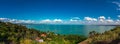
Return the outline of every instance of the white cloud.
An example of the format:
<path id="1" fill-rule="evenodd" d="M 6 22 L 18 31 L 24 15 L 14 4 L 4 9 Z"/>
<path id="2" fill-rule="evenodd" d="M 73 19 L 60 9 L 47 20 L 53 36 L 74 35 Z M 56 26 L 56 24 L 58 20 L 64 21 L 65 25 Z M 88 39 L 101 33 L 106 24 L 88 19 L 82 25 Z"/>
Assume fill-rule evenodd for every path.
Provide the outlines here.
<path id="1" fill-rule="evenodd" d="M 80 18 L 78 17 L 74 17 L 70 19 L 71 22 L 75 22 L 80 21 Z"/>
<path id="2" fill-rule="evenodd" d="M 92 18 L 88 17 L 84 17 L 84 20 L 88 21 L 92 21 Z"/>
<path id="3" fill-rule="evenodd" d="M 105 22 L 105 18 L 106 20 L 105 16 L 102 16 L 98 17 L 98 18 L 100 22 Z"/>
<path id="4" fill-rule="evenodd" d="M 76 20 L 70 19 L 71 22 L 75 22 L 79 20 Z"/>
<path id="5" fill-rule="evenodd" d="M 17 23 L 34 23 L 36 21 L 30 20 L 19 20 L 13 19 L 8 22 Z"/>
<path id="6" fill-rule="evenodd" d="M 9 18 L 7 18 L 0 18 L 0 20 L 5 20 Z"/>
<path id="7" fill-rule="evenodd" d="M 4 18 L 0 18 L 0 21 L 6 22 L 17 23 L 34 23 L 36 21 L 30 20 L 20 20 L 16 19 Z"/>
<path id="8" fill-rule="evenodd" d="M 49 24 L 47 23 L 51 24 L 62 23 L 64 21 L 60 19 L 49 20 L 51 19 L 44 19 L 46 20 L 42 20 L 38 23 L 45 23 Z"/>
<path id="9" fill-rule="evenodd" d="M 30 20 L 24 20 L 24 23 L 34 23 L 36 21 Z"/>
<path id="10" fill-rule="evenodd" d="M 53 22 L 63 22 L 63 20 L 59 19 L 54 19 Z"/>
<path id="11" fill-rule="evenodd" d="M 6 22 L 10 20 L 9 18 L 0 18 L 0 21 Z"/>
<path id="12" fill-rule="evenodd" d="M 117 10 L 120 10 L 120 2 L 111 2 L 117 5 L 118 6 Z"/>
<path id="13" fill-rule="evenodd" d="M 95 18 L 88 17 L 84 17 L 84 20 L 89 21 L 97 21 L 97 19 Z"/>
<path id="14" fill-rule="evenodd" d="M 49 23 L 53 21 L 49 19 L 44 19 L 46 20 L 41 20 L 40 23 Z"/>
<path id="15" fill-rule="evenodd" d="M 115 22 L 110 18 L 112 17 L 108 17 L 108 19 L 106 20 L 108 23 Z"/>
<path id="16" fill-rule="evenodd" d="M 97 17 L 100 19 L 106 19 L 105 16 L 99 16 L 101 17 Z"/>
<path id="17" fill-rule="evenodd" d="M 12 22 L 16 23 L 18 21 L 15 19 L 10 19 L 8 22 L 14 23 Z"/>
<path id="18" fill-rule="evenodd" d="M 105 21 L 109 22 L 107 23 L 115 22 L 111 19 Z"/>
<path id="19" fill-rule="evenodd" d="M 91 18 L 94 20 L 92 21 L 97 21 L 97 19 L 95 18 Z"/>
<path id="20" fill-rule="evenodd" d="M 0 21 L 8 22 L 15 23 L 26 23 L 30 24 L 28 23 L 39 24 L 43 24 L 41 23 L 50 24 L 97 24 L 95 25 L 106 24 L 104 25 L 108 24 L 112 25 L 110 24 L 120 24 L 120 19 L 116 20 L 114 20 L 109 17 L 108 16 L 107 20 L 105 16 L 100 16 L 100 18 L 99 16 L 97 20 L 97 18 L 88 17 L 84 17 L 84 20 L 80 20 L 80 18 L 78 17 L 74 17 L 69 20 L 62 21 L 64 20 L 60 19 L 52 19 L 54 20 L 46 19 L 42 20 L 39 22 L 40 21 L 28 20 L 20 20 L 16 19 L 4 18 L 0 18 Z M 120 17 L 119 14 L 118 17 Z M 89 21 L 91 22 L 88 22 Z"/>
<path id="21" fill-rule="evenodd" d="M 16 21 L 16 19 L 12 19 L 12 20 L 9 21 L 11 22 Z"/>

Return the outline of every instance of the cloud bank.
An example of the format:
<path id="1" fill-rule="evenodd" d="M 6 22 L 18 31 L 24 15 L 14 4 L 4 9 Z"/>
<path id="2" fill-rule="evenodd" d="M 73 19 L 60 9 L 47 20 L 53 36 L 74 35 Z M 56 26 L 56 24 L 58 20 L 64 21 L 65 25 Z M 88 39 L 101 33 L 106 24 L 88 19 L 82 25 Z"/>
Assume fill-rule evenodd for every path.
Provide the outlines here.
<path id="1" fill-rule="evenodd" d="M 88 17 L 84 17 L 83 21 L 82 19 L 81 21 L 79 17 L 74 17 L 68 20 L 56 19 L 50 20 L 52 19 L 46 19 L 37 21 L 33 20 L 20 20 L 16 19 L 4 18 L 0 18 L 0 21 L 6 22 L 17 23 L 15 24 L 19 23 L 32 24 L 76 24 L 80 25 L 78 24 L 89 25 L 120 25 L 120 18 L 118 14 L 118 19 L 113 20 L 112 18 L 111 20 L 111 17 L 106 18 L 105 16 L 99 16 L 98 18 Z"/>
<path id="2" fill-rule="evenodd" d="M 97 19 L 95 18 L 88 17 L 84 17 L 84 20 L 89 21 L 97 21 Z"/>
<path id="3" fill-rule="evenodd" d="M 0 18 L 0 21 L 5 22 L 17 23 L 34 23 L 36 21 L 30 20 L 20 20 L 16 19 L 4 18 Z"/>

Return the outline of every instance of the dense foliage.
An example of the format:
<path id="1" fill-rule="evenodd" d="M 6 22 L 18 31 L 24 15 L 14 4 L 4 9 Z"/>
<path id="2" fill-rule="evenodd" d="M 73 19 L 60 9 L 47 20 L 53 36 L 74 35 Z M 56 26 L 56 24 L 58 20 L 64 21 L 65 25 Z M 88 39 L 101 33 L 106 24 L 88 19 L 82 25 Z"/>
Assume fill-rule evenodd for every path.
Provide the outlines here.
<path id="1" fill-rule="evenodd" d="M 109 31 L 107 31 L 103 33 L 98 33 L 94 31 L 90 32 L 90 37 L 86 40 L 80 43 L 83 44 L 81 43 L 92 44 L 120 44 L 120 27 L 118 25 L 116 28 L 112 29 Z"/>
<path id="2" fill-rule="evenodd" d="M 0 44 L 77 44 L 77 43 L 86 39 L 86 37 L 77 35 L 62 35 L 56 34 L 52 32 L 45 32 L 39 31 L 35 29 L 29 29 L 24 26 L 16 24 L 14 24 L 7 22 L 3 23 L 5 22 L 0 22 Z M 44 40 L 41 42 L 39 42 L 39 40 Z"/>

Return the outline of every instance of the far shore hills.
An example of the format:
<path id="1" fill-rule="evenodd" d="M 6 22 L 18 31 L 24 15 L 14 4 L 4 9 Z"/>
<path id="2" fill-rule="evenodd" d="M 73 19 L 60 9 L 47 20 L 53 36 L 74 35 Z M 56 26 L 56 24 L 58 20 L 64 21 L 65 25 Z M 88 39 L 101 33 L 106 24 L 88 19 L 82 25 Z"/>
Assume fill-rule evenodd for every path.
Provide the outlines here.
<path id="1" fill-rule="evenodd" d="M 42 23 L 40 24 L 46 25 L 87 25 L 100 26 L 120 26 L 120 24 L 50 24 Z M 29 23 L 17 23 L 17 24 L 30 25 L 41 25 L 39 24 Z"/>

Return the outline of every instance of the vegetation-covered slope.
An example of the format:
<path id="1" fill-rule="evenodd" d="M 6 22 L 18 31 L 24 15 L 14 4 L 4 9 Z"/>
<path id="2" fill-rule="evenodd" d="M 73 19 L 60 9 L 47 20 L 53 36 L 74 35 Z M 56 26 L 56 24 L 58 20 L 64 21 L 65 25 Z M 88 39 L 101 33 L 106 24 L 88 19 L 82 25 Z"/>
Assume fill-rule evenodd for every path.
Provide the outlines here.
<path id="1" fill-rule="evenodd" d="M 77 44 L 77 43 L 86 39 L 84 36 L 74 35 L 62 35 L 56 34 L 52 32 L 44 32 L 33 29 L 29 29 L 24 26 L 16 24 L 13 24 L 8 22 L 4 23 L 5 22 L 0 22 L 0 44 Z"/>
<path id="2" fill-rule="evenodd" d="M 92 32 L 90 32 L 90 37 L 86 40 L 80 43 L 81 44 L 120 44 L 120 27 L 116 27 L 116 28 L 109 30 L 111 31 L 107 31 L 103 33 L 101 33 L 101 34 L 94 31 Z"/>

